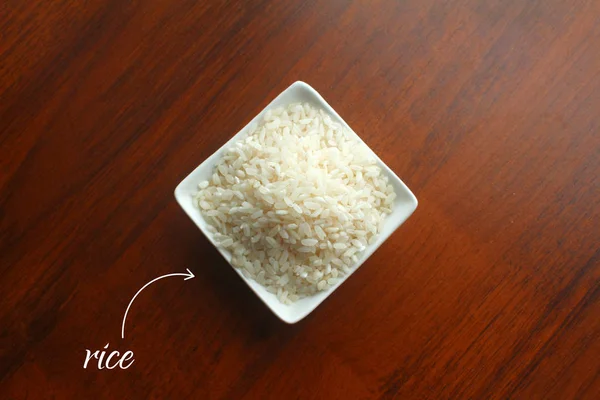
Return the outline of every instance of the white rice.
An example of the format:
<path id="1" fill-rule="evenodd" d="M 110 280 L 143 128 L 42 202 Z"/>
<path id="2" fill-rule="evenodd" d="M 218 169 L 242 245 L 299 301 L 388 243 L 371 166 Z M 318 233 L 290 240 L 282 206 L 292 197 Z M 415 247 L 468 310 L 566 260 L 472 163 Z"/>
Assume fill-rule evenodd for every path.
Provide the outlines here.
<path id="1" fill-rule="evenodd" d="M 201 181 L 194 201 L 207 222 L 214 228 L 213 237 L 218 244 L 231 252 L 233 265 L 247 277 L 253 279 L 277 296 L 280 301 L 287 304 L 335 285 L 339 278 L 350 272 L 367 245 L 374 243 L 386 217 L 391 211 L 396 194 L 366 146 L 323 111 L 306 104 L 294 104 L 267 111 L 262 124 L 232 146 L 218 162 L 210 181 Z"/>

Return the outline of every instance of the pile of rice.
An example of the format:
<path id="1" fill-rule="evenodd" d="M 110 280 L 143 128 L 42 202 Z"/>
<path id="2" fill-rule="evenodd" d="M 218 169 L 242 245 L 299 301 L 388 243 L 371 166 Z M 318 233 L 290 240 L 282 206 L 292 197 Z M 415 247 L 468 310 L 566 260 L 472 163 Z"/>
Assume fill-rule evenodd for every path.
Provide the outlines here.
<path id="1" fill-rule="evenodd" d="M 370 150 L 343 126 L 333 121 L 330 116 L 308 104 L 293 104 L 285 108 L 281 107 L 267 112 L 262 123 L 225 152 L 225 156 L 218 162 L 210 181 L 202 181 L 194 200 L 208 224 L 216 242 L 232 253 L 232 264 L 246 276 L 265 286 L 268 291 L 275 294 L 282 303 L 289 304 L 303 297 L 327 289 L 349 272 L 366 246 L 375 241 L 387 214 L 391 213 L 395 192 L 378 166 Z"/>

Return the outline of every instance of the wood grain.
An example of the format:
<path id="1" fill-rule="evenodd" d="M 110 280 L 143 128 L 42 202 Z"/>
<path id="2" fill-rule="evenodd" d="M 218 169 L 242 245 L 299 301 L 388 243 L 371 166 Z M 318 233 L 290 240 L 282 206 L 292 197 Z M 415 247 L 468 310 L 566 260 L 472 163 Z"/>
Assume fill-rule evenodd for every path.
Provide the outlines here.
<path id="1" fill-rule="evenodd" d="M 464 0 L 229 2 L 222 1 L 6 0 L 0 6 L 0 398 L 405 399 L 600 399 L 600 13 L 599 1 L 498 1 Z M 172 193 L 176 184 L 296 79 L 312 84 L 416 194 L 421 203 L 416 212 L 362 268 L 308 318 L 291 327 L 278 321 L 242 283 L 175 203 Z M 135 351 L 135 363 L 127 370 L 82 369 L 86 349 L 100 349 L 108 342 L 111 349 Z M 197 279 L 162 281 L 143 291 L 129 314 L 127 339 L 120 339 L 120 321 L 131 296 L 152 278 L 190 268 Z"/>

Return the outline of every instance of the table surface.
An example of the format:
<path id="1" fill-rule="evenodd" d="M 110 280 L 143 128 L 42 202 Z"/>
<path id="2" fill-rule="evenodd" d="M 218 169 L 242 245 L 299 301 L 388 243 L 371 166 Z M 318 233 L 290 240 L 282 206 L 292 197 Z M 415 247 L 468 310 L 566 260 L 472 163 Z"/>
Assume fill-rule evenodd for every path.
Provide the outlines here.
<path id="1" fill-rule="evenodd" d="M 7 0 L 0 5 L 0 398 L 392 399 L 599 399 L 600 393 L 600 3 L 596 1 L 457 1 L 257 1 L 238 3 L 217 1 Z M 415 193 L 421 203 L 415 213 L 363 266 L 311 315 L 295 325 L 282 324 L 252 293 L 176 204 L 172 190 L 185 176 L 239 130 L 276 95 L 297 79 L 313 85 Z M 83 368 L 86 353 L 108 346 L 108 351 L 133 351 L 135 362 L 127 369 Z M 151 279 L 190 268 L 196 279 L 165 278 L 144 289 L 130 309 L 125 340 L 120 335 L 123 313 L 135 293 Z"/>

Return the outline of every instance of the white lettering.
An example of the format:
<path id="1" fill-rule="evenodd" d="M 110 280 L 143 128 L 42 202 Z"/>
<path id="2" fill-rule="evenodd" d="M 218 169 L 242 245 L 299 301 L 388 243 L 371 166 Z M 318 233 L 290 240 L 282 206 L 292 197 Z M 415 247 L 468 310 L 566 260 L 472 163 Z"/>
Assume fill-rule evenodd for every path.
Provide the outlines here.
<path id="1" fill-rule="evenodd" d="M 121 368 L 122 369 L 126 369 L 130 367 L 133 363 L 134 362 L 133 357 L 133 352 L 131 351 L 127 351 L 123 356 L 119 363 Z M 126 366 L 123 365 L 123 362 L 125 362 L 129 360 L 130 358 L 131 360 L 131 362 Z"/>
<path id="2" fill-rule="evenodd" d="M 117 358 L 117 360 L 112 367 L 109 365 L 110 361 L 113 356 L 119 357 L 120 353 L 117 351 L 113 351 L 107 358 L 105 364 L 107 369 L 112 369 L 116 368 L 119 363 L 119 361 Z"/>
<path id="3" fill-rule="evenodd" d="M 110 344 L 107 343 L 102 351 L 98 350 L 92 353 L 91 351 L 86 349 L 86 355 L 83 367 L 85 369 L 87 369 L 88 363 L 95 357 L 98 361 L 97 366 L 99 370 L 105 369 L 115 369 L 118 365 L 120 369 L 126 369 L 130 367 L 135 360 L 133 359 L 134 353 L 131 351 L 127 351 L 121 356 L 119 351 L 106 352 Z M 110 365 L 112 358 L 116 358 L 114 364 Z M 108 352 L 108 356 L 105 361 L 104 359 Z M 126 364 L 129 360 L 130 362 Z"/>
<path id="4" fill-rule="evenodd" d="M 90 350 L 86 350 L 86 359 L 84 363 L 84 369 L 86 369 L 89 361 L 92 357 L 94 357 L 98 358 L 98 351 L 96 351 L 92 354 Z"/>

